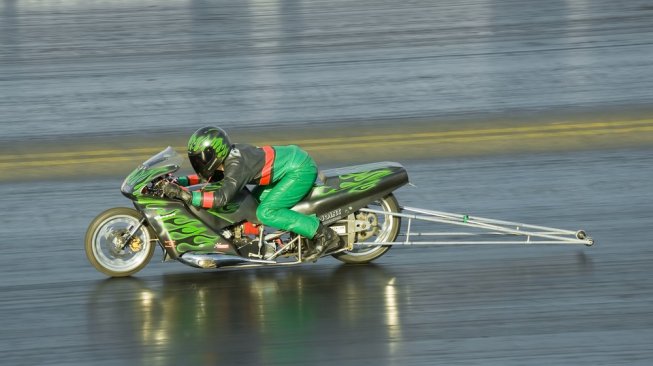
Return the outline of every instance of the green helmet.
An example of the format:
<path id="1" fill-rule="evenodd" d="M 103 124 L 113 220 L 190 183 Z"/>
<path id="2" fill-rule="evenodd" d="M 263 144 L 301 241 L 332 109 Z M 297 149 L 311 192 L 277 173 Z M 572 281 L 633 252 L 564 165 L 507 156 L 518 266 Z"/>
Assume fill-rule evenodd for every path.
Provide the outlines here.
<path id="1" fill-rule="evenodd" d="M 188 156 L 193 168 L 202 179 L 209 180 L 213 175 L 217 169 L 224 161 L 231 150 L 232 146 L 231 142 L 226 132 L 220 128 L 207 126 L 199 129 L 190 138 L 188 144 Z"/>

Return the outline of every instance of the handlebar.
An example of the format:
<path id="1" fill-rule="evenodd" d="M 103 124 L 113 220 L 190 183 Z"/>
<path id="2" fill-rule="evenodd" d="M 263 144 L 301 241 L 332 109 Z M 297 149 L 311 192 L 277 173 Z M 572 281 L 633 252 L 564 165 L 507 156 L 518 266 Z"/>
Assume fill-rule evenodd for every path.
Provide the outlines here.
<path id="1" fill-rule="evenodd" d="M 158 197 L 164 197 L 163 189 L 162 185 L 166 182 L 174 182 L 176 178 L 172 174 L 168 174 L 168 175 L 156 178 L 157 179 L 153 180 L 148 188 L 146 193 Z"/>

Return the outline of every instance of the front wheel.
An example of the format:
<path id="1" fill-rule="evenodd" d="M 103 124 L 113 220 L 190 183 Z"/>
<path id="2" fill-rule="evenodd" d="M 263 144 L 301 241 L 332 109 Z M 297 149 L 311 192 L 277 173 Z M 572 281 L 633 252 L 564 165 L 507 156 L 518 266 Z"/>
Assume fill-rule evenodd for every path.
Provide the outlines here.
<path id="1" fill-rule="evenodd" d="M 350 251 L 345 251 L 332 255 L 342 262 L 354 264 L 368 263 L 380 257 L 390 249 L 392 245 L 360 245 L 361 242 L 370 242 L 374 243 L 391 242 L 395 241 L 399 233 L 401 222 L 399 217 L 391 214 L 400 212 L 399 205 L 394 195 L 390 194 L 368 205 L 367 208 L 385 212 L 383 214 L 379 214 L 364 212 L 356 212 L 355 216 L 357 220 L 365 220 L 370 224 L 367 230 L 356 234 L 355 247 Z"/>
<path id="2" fill-rule="evenodd" d="M 148 264 L 153 255 L 155 246 L 151 240 L 153 236 L 149 228 L 145 225 L 141 225 L 142 217 L 138 211 L 128 208 L 112 208 L 98 215 L 90 224 L 85 237 L 85 249 L 88 260 L 97 270 L 111 277 L 120 277 L 129 276 L 139 271 Z M 129 234 L 137 227 L 139 228 L 129 239 Z"/>

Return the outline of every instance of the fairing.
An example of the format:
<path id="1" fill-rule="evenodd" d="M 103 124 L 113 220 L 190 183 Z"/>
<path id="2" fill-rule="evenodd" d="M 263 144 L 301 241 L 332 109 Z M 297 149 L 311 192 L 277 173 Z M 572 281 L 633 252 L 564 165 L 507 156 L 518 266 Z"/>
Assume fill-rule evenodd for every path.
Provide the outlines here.
<path id="1" fill-rule="evenodd" d="M 143 163 L 136 169 L 130 173 L 124 181 L 121 187 L 121 192 L 130 199 L 135 199 L 143 194 L 142 189 L 155 178 L 177 171 L 181 166 L 183 159 L 173 148 L 169 146 Z"/>
<path id="2" fill-rule="evenodd" d="M 217 252 L 236 255 L 235 250 L 231 243 L 217 233 L 220 224 L 216 225 L 209 225 L 180 201 L 172 200 L 147 198 L 143 197 L 133 203 L 144 214 L 148 222 L 157 235 L 163 247 L 171 258 L 177 258 L 182 254 L 189 251 L 210 253 Z"/>

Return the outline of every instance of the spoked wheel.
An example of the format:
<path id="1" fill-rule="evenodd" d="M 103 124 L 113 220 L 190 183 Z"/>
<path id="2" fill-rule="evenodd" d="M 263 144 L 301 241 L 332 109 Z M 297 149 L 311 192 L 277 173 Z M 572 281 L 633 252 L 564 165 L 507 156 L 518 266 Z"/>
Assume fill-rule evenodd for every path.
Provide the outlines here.
<path id="1" fill-rule="evenodd" d="M 363 212 L 357 212 L 355 215 L 357 221 L 362 220 L 369 222 L 369 227 L 367 230 L 357 233 L 355 243 L 370 242 L 393 242 L 398 235 L 401 223 L 400 217 L 391 215 L 390 213 L 398 213 L 400 209 L 397 201 L 393 194 L 389 195 L 368 205 L 367 208 L 385 212 L 388 214 L 378 214 Z M 370 262 L 378 258 L 387 252 L 391 247 L 391 245 L 357 245 L 350 251 L 345 251 L 332 255 L 337 259 L 347 263 L 357 264 Z"/>
<path id="2" fill-rule="evenodd" d="M 85 237 L 85 249 L 88 260 L 97 270 L 109 276 L 116 277 L 129 276 L 139 271 L 148 264 L 153 255 L 155 247 L 151 240 L 152 236 L 149 228 L 143 224 L 129 239 L 129 233 L 139 226 L 142 216 L 138 211 L 128 208 L 112 208 L 98 215 L 90 224 Z"/>

